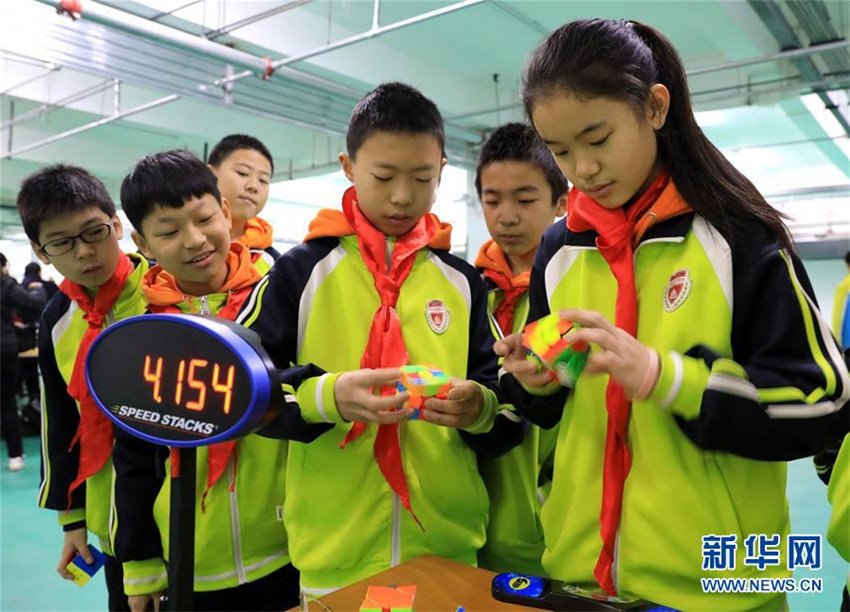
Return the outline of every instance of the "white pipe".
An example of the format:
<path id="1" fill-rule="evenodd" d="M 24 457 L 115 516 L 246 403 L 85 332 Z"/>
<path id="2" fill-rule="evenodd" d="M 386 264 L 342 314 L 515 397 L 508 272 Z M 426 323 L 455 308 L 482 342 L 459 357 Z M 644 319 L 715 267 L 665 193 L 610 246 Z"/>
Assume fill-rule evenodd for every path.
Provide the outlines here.
<path id="1" fill-rule="evenodd" d="M 850 41 L 844 40 L 815 45 L 799 49 L 795 49 L 783 51 L 774 54 L 699 68 L 687 71 L 687 76 L 690 77 L 707 73 L 715 72 L 738 68 L 751 65 L 792 58 L 802 57 L 841 49 L 850 46 Z"/>
<path id="2" fill-rule="evenodd" d="M 796 49 L 784 51 L 774 54 L 709 66 L 686 71 L 686 77 L 738 68 L 745 66 L 807 56 L 841 49 L 850 46 L 850 41 L 843 40 L 813 46 L 801 49 Z M 494 107 L 447 117 L 445 121 L 452 121 L 495 113 L 500 111 L 513 110 L 523 107 L 520 102 L 507 105 Z M 800 86 L 807 86 L 816 87 L 830 84 L 832 81 L 823 80 L 811 83 L 801 82 Z M 708 91 L 692 92 L 692 96 L 710 95 L 716 91 Z M 735 91 L 743 89 L 748 85 L 740 85 Z"/>
<path id="3" fill-rule="evenodd" d="M 278 14 L 312 2 L 314 0 L 290 0 L 289 2 L 260 13 L 242 19 L 205 34 L 204 37 L 209 40 L 213 40 L 234 31 Z"/>
<path id="4" fill-rule="evenodd" d="M 114 79 L 113 84 L 113 115 L 116 115 L 120 113 L 121 84 L 121 83 L 118 79 Z"/>
<path id="5" fill-rule="evenodd" d="M 36 108 L 15 117 L 1 124 L 0 125 L 0 130 L 5 130 L 16 125 L 30 120 L 68 105 L 73 102 L 80 100 L 101 92 L 111 86 L 112 81 L 105 81 L 70 95 L 53 103 L 45 103 Z"/>
<path id="6" fill-rule="evenodd" d="M 374 0 L 373 15 L 372 26 L 372 30 L 379 29 L 380 5 L 380 0 Z"/>
<path id="7" fill-rule="evenodd" d="M 246 76 L 266 74 L 266 60 L 255 55 L 234 49 L 150 20 L 89 0 L 83 4 L 83 12 L 80 18 L 147 38 L 156 42 L 164 42 L 209 56 L 226 64 L 232 64 L 248 69 Z M 304 84 L 342 94 L 359 98 L 363 92 L 293 69 L 287 69 L 280 74 Z M 59 3 L 57 0 L 36 0 L 55 9 Z"/>
<path id="8" fill-rule="evenodd" d="M 365 32 L 325 45 L 315 48 L 309 51 L 272 62 L 272 66 L 274 70 L 332 51 L 393 31 L 482 3 L 486 0 L 465 0 L 460 2 L 406 19 L 378 28 L 372 28 Z M 226 83 L 240 80 L 253 74 L 249 71 L 243 71 L 232 76 L 216 81 L 215 85 L 221 85 Z"/>
<path id="9" fill-rule="evenodd" d="M 172 94 L 134 108 L 90 123 L 32 143 L 8 152 L 0 157 L 0 159 L 5 159 L 10 158 L 31 150 L 101 126 L 171 102 L 181 98 L 176 94 Z"/>
<path id="10" fill-rule="evenodd" d="M 5 95 L 14 90 L 50 75 L 53 71 L 59 70 L 62 66 L 51 63 L 44 72 L 24 80 L 16 84 L 11 86 L 4 90 L 0 91 L 0 95 Z"/>

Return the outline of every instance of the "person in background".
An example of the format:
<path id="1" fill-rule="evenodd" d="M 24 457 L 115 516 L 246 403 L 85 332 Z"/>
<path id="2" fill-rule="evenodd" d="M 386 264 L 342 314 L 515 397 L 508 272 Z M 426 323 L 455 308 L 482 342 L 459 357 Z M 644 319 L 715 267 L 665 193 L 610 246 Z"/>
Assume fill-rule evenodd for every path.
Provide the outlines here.
<path id="1" fill-rule="evenodd" d="M 40 388 L 37 359 L 37 345 L 38 323 L 41 314 L 40 312 L 20 313 L 20 324 L 17 328 L 20 371 L 18 393 L 24 404 L 21 413 L 21 425 L 25 435 L 38 435 L 40 420 Z M 42 287 L 48 302 L 59 289 L 57 285 L 51 280 L 42 280 L 41 275 L 41 266 L 36 262 L 31 262 L 26 265 L 24 276 L 20 285 L 26 289 L 38 285 Z"/>
<path id="2" fill-rule="evenodd" d="M 28 289 L 30 284 L 37 283 L 41 283 L 44 289 L 47 301 L 49 301 L 60 289 L 52 279 L 43 279 L 41 273 L 41 267 L 39 263 L 32 261 L 25 266 L 24 272 L 24 276 L 21 281 L 21 285 Z"/>
<path id="3" fill-rule="evenodd" d="M 259 216 L 268 201 L 270 183 L 274 170 L 273 159 L 267 147 L 258 138 L 243 134 L 232 134 L 225 137 L 215 145 L 209 156 L 208 165 L 217 178 L 221 196 L 229 202 L 232 213 L 231 239 L 242 244 L 250 249 L 252 259 L 261 274 L 265 274 L 280 254 L 273 246 L 273 227 Z"/>
<path id="4" fill-rule="evenodd" d="M 544 231 L 565 213 L 568 183 L 532 127 L 521 123 L 510 123 L 495 130 L 483 146 L 479 155 L 475 182 L 487 227 L 492 239 L 483 244 L 475 261 L 488 291 L 488 312 L 491 330 L 497 340 L 508 334 L 521 331 L 528 321 L 528 286 L 535 254 Z M 522 444 L 498 458 L 479 457 L 479 467 L 490 497 L 490 519 L 485 546 L 477 553 L 480 566 L 498 572 L 513 571 L 542 576 L 543 535 L 538 516 L 548 485 L 558 428 L 545 429 L 530 425 Z"/>
<path id="5" fill-rule="evenodd" d="M 18 471 L 24 468 L 24 457 L 16 394 L 18 383 L 19 360 L 18 355 L 19 350 L 15 322 L 16 315 L 29 315 L 38 316 L 45 303 L 45 295 L 43 287 L 36 283 L 31 284 L 29 290 L 22 287 L 9 274 L 8 261 L 5 255 L 0 253 L 1 282 L 0 289 L 0 323 L 1 327 L 0 346 L 0 419 L 0 430 L 6 442 L 8 455 L 8 470 Z"/>

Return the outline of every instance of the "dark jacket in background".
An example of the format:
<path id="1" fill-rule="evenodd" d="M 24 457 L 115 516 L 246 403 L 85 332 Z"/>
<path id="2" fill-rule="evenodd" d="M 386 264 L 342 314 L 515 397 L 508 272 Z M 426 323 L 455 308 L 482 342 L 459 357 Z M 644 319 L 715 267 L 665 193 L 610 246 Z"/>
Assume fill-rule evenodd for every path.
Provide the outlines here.
<path id="1" fill-rule="evenodd" d="M 16 312 L 25 316 L 34 314 L 38 316 L 44 306 L 46 299 L 44 288 L 37 286 L 28 291 L 16 282 L 14 278 L 3 275 L 0 287 L 0 328 L 3 332 L 0 336 L 0 351 L 5 352 L 18 352 L 18 345 L 16 329 L 14 323 Z"/>

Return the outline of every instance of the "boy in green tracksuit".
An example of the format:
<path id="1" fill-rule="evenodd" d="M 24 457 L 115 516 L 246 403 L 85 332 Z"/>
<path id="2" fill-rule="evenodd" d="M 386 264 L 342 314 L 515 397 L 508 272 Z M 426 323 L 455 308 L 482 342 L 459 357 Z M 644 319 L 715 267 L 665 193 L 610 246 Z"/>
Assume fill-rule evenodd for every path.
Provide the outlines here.
<path id="1" fill-rule="evenodd" d="M 195 609 L 221 609 L 280 610 L 298 604 L 298 576 L 289 561 L 286 533 L 282 521 L 287 443 L 252 434 L 240 439 L 200 448 L 197 457 L 194 599 Z M 216 315 L 233 321 L 247 295 L 261 277 L 246 246 L 231 242 L 229 203 L 220 197 L 214 174 L 198 159 L 186 151 L 172 151 L 149 156 L 139 161 L 121 185 L 122 205 L 135 230 L 131 235 L 141 251 L 159 263 L 147 273 L 142 284 L 152 312 Z M 115 453 L 115 497 L 116 519 L 112 532 L 117 556 L 124 562 L 125 588 L 132 610 L 144 610 L 151 599 L 156 605 L 167 580 L 165 566 L 169 555 L 170 469 L 162 466 L 164 449 L 124 434 L 117 437 Z"/>
<path id="2" fill-rule="evenodd" d="M 528 288 L 532 264 L 543 232 L 565 211 L 568 183 L 530 125 L 511 122 L 497 129 L 484 144 L 479 155 L 475 182 L 487 227 L 492 239 L 482 245 L 475 262 L 487 287 L 491 331 L 496 339 L 523 329 L 528 317 Z M 490 496 L 490 518 L 486 543 L 478 555 L 480 566 L 495 571 L 514 571 L 537 575 L 543 574 L 541 561 L 544 545 L 539 513 L 544 495 L 542 486 L 552 478 L 544 475 L 547 463 L 551 468 L 558 428 L 544 429 L 530 424 L 523 443 L 503 456 L 496 458 L 480 457 L 479 466 Z"/>
<path id="3" fill-rule="evenodd" d="M 118 320 L 143 313 L 145 305 L 140 282 L 149 266 L 142 256 L 122 253 L 118 244 L 124 233 L 113 203 L 103 184 L 83 168 L 56 164 L 31 175 L 21 185 L 16 205 L 34 252 L 43 263 L 54 266 L 66 279 L 42 312 L 39 337 L 39 367 L 42 378 L 42 476 L 38 499 L 38 506 L 58 511 L 59 523 L 65 533 L 57 571 L 69 581 L 74 578 L 65 568 L 78 552 L 88 562 L 94 561 L 87 543 L 87 530 L 95 534 L 108 558 L 105 568 L 110 610 L 127 610 L 127 603 L 123 595 L 121 564 L 113 558 L 108 539 L 108 521 L 112 483 L 112 426 L 96 406 L 86 387 L 84 366 L 88 348 L 102 329 Z"/>
<path id="4" fill-rule="evenodd" d="M 273 159 L 267 147 L 257 138 L 244 134 L 229 134 L 216 144 L 209 155 L 208 166 L 216 176 L 222 198 L 227 199 L 231 207 L 231 239 L 242 244 L 250 249 L 252 262 L 261 274 L 265 274 L 280 254 L 273 246 L 273 227 L 258 216 L 268 202 L 270 182 L 274 171 Z"/>
<path id="5" fill-rule="evenodd" d="M 285 510 L 293 563 L 300 569 L 303 591 L 321 594 L 360 580 L 420 555 L 433 554 L 472 564 L 485 539 L 489 503 L 486 490 L 478 472 L 475 449 L 502 452 L 521 439 L 520 425 L 500 416 L 495 388 L 497 365 L 487 324 L 485 289 L 475 269 L 449 253 L 450 229 L 429 212 L 445 161 L 443 123 L 437 107 L 417 90 L 399 83 L 385 83 L 365 96 L 355 108 L 348 130 L 347 152 L 339 157 L 345 174 L 355 185 L 344 194 L 341 210 L 321 210 L 304 244 L 284 254 L 257 288 L 237 320 L 257 331 L 278 367 L 314 365 L 326 373 L 306 379 L 297 389 L 298 417 L 322 435 L 310 444 L 290 443 Z M 409 395 L 394 391 L 403 364 L 431 364 L 454 378 L 446 399 L 427 399 L 422 420 L 408 420 L 413 411 L 402 407 Z"/>

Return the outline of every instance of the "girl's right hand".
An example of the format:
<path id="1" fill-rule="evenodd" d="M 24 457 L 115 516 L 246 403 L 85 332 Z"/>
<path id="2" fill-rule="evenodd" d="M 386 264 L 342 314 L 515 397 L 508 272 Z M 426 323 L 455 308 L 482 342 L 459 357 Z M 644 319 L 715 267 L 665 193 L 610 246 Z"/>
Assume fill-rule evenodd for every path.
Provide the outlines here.
<path id="1" fill-rule="evenodd" d="M 345 372 L 337 378 L 334 390 L 335 400 L 338 412 L 345 421 L 384 424 L 395 423 L 405 420 L 414 413 L 412 409 L 400 408 L 409 397 L 408 392 L 385 396 L 376 395 L 373 391 L 386 386 L 395 386 L 401 378 L 401 371 L 396 368 L 383 368 L 381 369 L 364 369 Z"/>
<path id="2" fill-rule="evenodd" d="M 542 368 L 537 364 L 527 359 L 528 352 L 522 344 L 522 333 L 513 333 L 494 343 L 494 352 L 504 358 L 502 365 L 505 371 L 513 375 L 523 385 L 530 388 L 542 388 L 552 383 L 552 374 Z"/>

